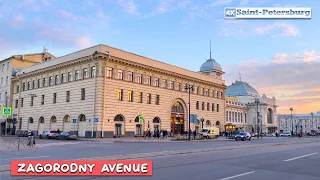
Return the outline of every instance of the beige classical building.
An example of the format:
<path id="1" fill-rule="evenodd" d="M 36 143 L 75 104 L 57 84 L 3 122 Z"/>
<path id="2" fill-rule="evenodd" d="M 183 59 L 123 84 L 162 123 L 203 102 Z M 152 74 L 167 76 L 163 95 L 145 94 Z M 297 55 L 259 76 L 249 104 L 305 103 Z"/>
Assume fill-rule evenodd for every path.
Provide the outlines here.
<path id="1" fill-rule="evenodd" d="M 238 98 L 234 97 L 228 97 L 227 95 L 226 100 L 226 124 L 227 122 L 225 129 L 228 132 L 234 132 L 238 130 L 248 132 L 249 128 L 248 129 L 247 113 L 248 109 L 244 103 L 239 102 Z"/>
<path id="2" fill-rule="evenodd" d="M 245 131 L 254 132 L 258 132 L 271 133 L 276 131 L 277 127 L 277 104 L 275 96 L 271 98 L 266 96 L 265 94 L 260 95 L 259 92 L 248 83 L 241 80 L 238 81 L 236 81 L 229 86 L 226 91 L 226 96 L 236 98 L 238 102 L 245 106 L 245 108 L 240 108 L 241 110 L 238 109 L 238 113 L 240 110 L 240 124 L 241 122 L 241 111 L 246 110 L 244 119 L 247 124 L 244 128 Z M 231 119 L 233 118 L 232 111 L 231 113 Z M 231 124 L 236 125 L 235 121 Z"/>
<path id="3" fill-rule="evenodd" d="M 13 113 L 17 114 L 18 130 L 33 130 L 40 133 L 44 130 L 50 129 L 52 130 L 77 131 L 79 136 L 90 137 L 134 136 L 143 134 L 144 130 L 149 129 L 153 130 L 163 129 L 173 133 L 180 133 L 188 130 L 188 110 L 189 90 L 185 88 L 192 86 L 194 90 L 190 94 L 191 104 L 191 114 L 195 114 L 207 126 L 219 126 L 223 131 L 225 123 L 225 95 L 226 87 L 225 82 L 222 78 L 223 72 L 220 66 L 210 57 L 201 68 L 199 72 L 195 72 L 154 60 L 138 55 L 104 45 L 99 45 L 60 57 L 25 68 L 18 72 L 13 80 L 14 88 L 12 88 L 13 98 Z M 191 129 L 200 129 L 199 120 L 191 124 Z M 138 116 L 144 116 L 144 122 L 140 124 Z"/>
<path id="4" fill-rule="evenodd" d="M 43 51 L 45 52 L 32 54 L 14 55 L 1 61 L 0 64 L 0 104 L 1 108 L 8 106 L 10 106 L 11 102 L 11 82 L 12 77 L 14 77 L 17 71 L 22 68 L 30 66 L 37 63 L 45 61 L 54 57 L 53 55 L 45 51 Z M 1 112 L 0 117 L 0 122 L 1 126 L 0 131 L 0 135 L 3 135 L 7 133 L 14 132 L 15 127 L 11 117 L 3 117 Z M 7 129 L 6 133 L 5 129 Z"/>

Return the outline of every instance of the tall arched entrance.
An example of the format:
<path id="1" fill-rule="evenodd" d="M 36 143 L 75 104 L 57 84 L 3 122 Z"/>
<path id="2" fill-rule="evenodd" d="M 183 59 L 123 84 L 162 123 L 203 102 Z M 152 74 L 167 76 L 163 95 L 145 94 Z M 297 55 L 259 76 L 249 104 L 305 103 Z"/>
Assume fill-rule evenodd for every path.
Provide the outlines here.
<path id="1" fill-rule="evenodd" d="M 53 131 L 57 130 L 57 120 L 56 116 L 52 116 L 50 119 L 50 130 L 55 130 Z"/>
<path id="2" fill-rule="evenodd" d="M 44 124 L 45 121 L 43 116 L 41 116 L 38 121 L 38 134 L 41 134 L 45 129 L 45 122 Z"/>
<path id="3" fill-rule="evenodd" d="M 71 131 L 71 123 L 70 116 L 69 115 L 65 115 L 63 119 L 63 131 Z"/>
<path id="4" fill-rule="evenodd" d="M 78 136 L 81 137 L 85 137 L 86 125 L 86 116 L 84 114 L 80 114 L 78 117 L 77 122 L 77 126 Z"/>
<path id="5" fill-rule="evenodd" d="M 160 118 L 158 117 L 154 117 L 153 122 L 153 131 L 155 131 L 160 130 L 158 131 L 162 130 L 160 128 Z"/>
<path id="6" fill-rule="evenodd" d="M 124 135 L 124 122 L 125 120 L 123 115 L 119 114 L 114 117 L 115 128 L 114 135 L 116 136 L 120 136 Z"/>
<path id="7" fill-rule="evenodd" d="M 27 130 L 29 131 L 29 130 L 33 131 L 34 129 L 32 128 L 35 128 L 31 126 L 33 126 L 34 121 L 32 117 L 29 117 L 28 122 L 28 126 Z"/>
<path id="8" fill-rule="evenodd" d="M 136 136 L 140 136 L 144 133 L 142 131 L 143 123 L 142 125 L 139 121 L 139 117 L 138 115 L 135 119 L 135 125 L 136 123 L 135 127 L 136 127 L 135 134 Z"/>
<path id="9" fill-rule="evenodd" d="M 175 100 L 171 107 L 171 132 L 175 134 L 183 134 L 185 129 L 185 110 L 184 106 L 185 107 L 182 103 L 184 102 L 180 100 Z"/>

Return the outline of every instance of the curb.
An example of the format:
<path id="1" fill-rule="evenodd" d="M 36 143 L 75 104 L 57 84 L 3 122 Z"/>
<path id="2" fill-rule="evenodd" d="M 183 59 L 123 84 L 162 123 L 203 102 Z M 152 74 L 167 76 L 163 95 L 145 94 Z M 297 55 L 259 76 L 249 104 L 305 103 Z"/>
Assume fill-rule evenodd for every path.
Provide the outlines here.
<path id="1" fill-rule="evenodd" d="M 238 146 L 234 146 L 223 148 L 224 147 L 212 148 L 192 149 L 187 150 L 173 151 L 164 151 L 160 152 L 144 153 L 136 154 L 120 155 L 101 157 L 91 158 L 87 158 L 73 159 L 76 160 L 84 160 L 88 159 L 92 160 L 97 159 L 120 160 L 132 159 L 145 158 L 173 155 L 191 154 L 205 152 L 226 151 L 229 150 L 244 149 L 261 147 L 272 146 L 281 146 L 297 144 L 306 144 L 311 142 L 291 142 L 289 143 L 274 143 L 259 145 L 254 145 Z M 9 165 L 3 165 L 5 166 L 0 166 L 0 172 L 4 172 L 9 171 L 11 170 Z M 320 140 L 316 140 L 318 141 L 313 141 L 310 143 L 320 142 Z"/>

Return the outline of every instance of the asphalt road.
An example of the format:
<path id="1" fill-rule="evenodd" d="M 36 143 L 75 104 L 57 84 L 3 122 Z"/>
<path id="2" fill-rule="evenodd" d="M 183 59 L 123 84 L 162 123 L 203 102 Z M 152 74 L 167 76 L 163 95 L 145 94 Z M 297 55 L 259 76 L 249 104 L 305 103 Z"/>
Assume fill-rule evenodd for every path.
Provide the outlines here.
<path id="1" fill-rule="evenodd" d="M 64 159 L 72 159 L 95 158 L 109 156 L 128 154 L 146 153 L 166 151 L 172 151 L 194 149 L 223 147 L 262 144 L 274 143 L 289 142 L 301 142 L 314 141 L 314 138 L 263 138 L 263 139 L 241 142 L 243 141 L 227 141 L 205 142 L 165 142 L 161 143 L 159 142 L 154 143 L 150 142 L 146 143 L 130 143 L 126 142 L 120 143 L 110 143 L 110 141 L 105 141 L 109 143 L 97 142 L 89 142 L 85 141 L 77 142 L 77 144 L 68 144 L 56 146 L 52 145 L 44 147 L 30 151 L 21 151 L 0 153 L 0 166 L 10 164 L 10 160 L 15 159 L 57 159 L 55 160 Z M 51 142 L 57 142 L 57 140 L 51 140 Z M 50 139 L 45 141 L 50 142 Z"/>
<path id="2" fill-rule="evenodd" d="M 66 177 L 59 177 L 58 179 L 72 179 L 78 180 L 83 179 L 93 179 L 97 180 L 108 179 L 134 180 L 149 179 L 156 180 L 171 179 L 220 180 L 226 180 L 230 179 L 239 180 L 268 180 L 272 179 L 291 180 L 316 180 L 320 179 L 320 149 L 320 143 L 314 143 L 280 146 L 272 146 L 244 149 L 230 150 L 191 154 L 168 156 L 149 158 L 149 159 L 153 160 L 153 177 Z M 57 179 L 56 177 L 11 177 L 8 172 L 2 172 L 0 177 L 7 180 L 14 179 L 27 179 L 44 180 Z M 241 142 L 234 142 L 240 144 Z M 174 143 L 167 143 L 168 145 Z"/>

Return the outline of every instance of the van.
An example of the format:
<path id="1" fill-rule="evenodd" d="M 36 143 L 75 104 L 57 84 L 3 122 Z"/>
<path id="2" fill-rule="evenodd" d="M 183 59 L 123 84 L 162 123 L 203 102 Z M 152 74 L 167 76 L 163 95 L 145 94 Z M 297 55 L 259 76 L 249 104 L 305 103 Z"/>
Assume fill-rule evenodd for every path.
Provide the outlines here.
<path id="1" fill-rule="evenodd" d="M 202 133 L 201 131 L 201 135 L 205 138 L 209 139 L 214 138 L 218 138 L 219 136 L 219 128 L 215 127 L 206 127 L 208 128 L 203 128 Z"/>

